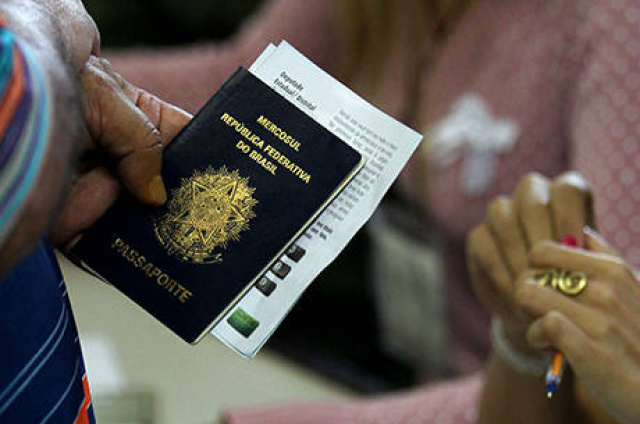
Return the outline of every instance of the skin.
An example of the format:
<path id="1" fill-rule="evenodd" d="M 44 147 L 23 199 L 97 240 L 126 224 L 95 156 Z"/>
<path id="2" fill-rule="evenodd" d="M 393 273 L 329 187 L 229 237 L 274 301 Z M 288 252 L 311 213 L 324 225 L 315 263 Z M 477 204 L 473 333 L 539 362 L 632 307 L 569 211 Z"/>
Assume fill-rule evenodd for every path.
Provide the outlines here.
<path id="1" fill-rule="evenodd" d="M 586 232 L 585 250 L 570 249 L 556 243 L 547 242 L 535 247 L 529 256 L 531 268 L 563 268 L 585 272 L 589 280 L 587 289 L 578 297 L 570 298 L 539 286 L 530 278 L 530 269 L 517 281 L 516 302 L 536 319 L 527 331 L 527 338 L 530 344 L 539 349 L 554 348 L 563 351 L 576 376 L 576 404 L 585 422 L 602 423 L 636 423 L 640 421 L 640 406 L 637 401 L 637 389 L 640 385 L 640 280 L 638 275 L 600 235 L 594 232 Z"/>
<path id="2" fill-rule="evenodd" d="M 579 245 L 583 243 L 582 228 L 592 224 L 592 208 L 591 193 L 585 181 L 576 173 L 564 174 L 552 181 L 535 172 L 522 178 L 511 197 L 501 196 L 495 199 L 489 204 L 484 221 L 470 232 L 467 241 L 468 265 L 471 271 L 473 287 L 479 298 L 487 308 L 501 319 L 511 342 L 526 351 L 529 347 L 526 338 L 526 330 L 531 321 L 514 302 L 515 282 L 517 278 L 527 267 L 529 253 L 532 247 L 543 241 L 559 240 L 564 234 L 576 237 Z"/>
<path id="3" fill-rule="evenodd" d="M 0 274 L 5 272 L 31 250 L 37 241 L 52 223 L 52 218 L 61 205 L 64 192 L 69 187 L 71 163 L 75 150 L 75 145 L 81 134 L 81 113 L 78 86 L 73 78 L 70 64 L 62 59 L 67 53 L 65 45 L 59 35 L 58 23 L 51 19 L 49 12 L 43 5 L 35 2 L 7 0 L 0 5 L 0 11 L 13 31 L 28 47 L 50 82 L 52 101 L 55 115 L 52 124 L 51 134 L 42 167 L 39 172 L 36 183 L 38 190 L 32 190 L 25 204 L 21 209 L 19 219 L 0 251 Z"/>
<path id="4" fill-rule="evenodd" d="M 640 293 L 637 274 L 590 226 L 594 226 L 589 187 L 577 173 L 563 175 L 551 181 L 537 174 L 531 174 L 522 179 L 513 195 L 496 199 L 488 208 L 485 220 L 469 234 L 467 246 L 469 264 L 475 291 L 486 307 L 503 322 L 507 338 L 513 347 L 530 356 L 542 356 L 556 350 L 562 351 L 569 365 L 560 389 L 552 401 L 546 399 L 543 378 L 518 373 L 497 354 L 492 354 L 487 369 L 485 385 L 480 403 L 479 423 L 509 422 L 528 423 L 618 423 L 639 422 L 640 410 L 635 404 L 635 389 L 640 383 L 640 332 L 636 323 L 640 321 Z M 589 281 L 586 291 L 575 297 L 568 297 L 548 287 L 539 286 L 532 277 L 537 270 L 548 268 L 586 272 Z M 556 242 L 564 235 L 574 235 L 582 248 L 567 247 Z"/>
<path id="5" fill-rule="evenodd" d="M 86 123 L 90 136 L 82 147 L 77 175 L 51 233 L 52 242 L 66 251 L 72 247 L 84 231 L 92 225 L 112 204 L 123 187 L 147 205 L 160 205 L 166 201 L 166 192 L 160 176 L 163 149 L 190 119 L 191 115 L 130 84 L 114 71 L 106 60 L 91 55 L 80 76 L 86 96 Z"/>
<path id="6" fill-rule="evenodd" d="M 20 213 L 20 217 L 7 240 L 0 249 L 0 275 L 5 273 L 31 250 L 43 235 L 50 234 L 55 245 L 65 250 L 71 247 L 86 228 L 90 227 L 111 204 L 123 186 L 142 202 L 152 205 L 162 204 L 166 199 L 166 192 L 160 176 L 163 148 L 190 119 L 189 114 L 131 85 L 112 70 L 108 62 L 98 56 L 100 40 L 97 28 L 79 0 L 14 1 L 6 0 L 0 6 L 0 11 L 14 32 L 31 50 L 41 66 L 52 87 L 53 113 L 48 149 L 35 186 Z"/>

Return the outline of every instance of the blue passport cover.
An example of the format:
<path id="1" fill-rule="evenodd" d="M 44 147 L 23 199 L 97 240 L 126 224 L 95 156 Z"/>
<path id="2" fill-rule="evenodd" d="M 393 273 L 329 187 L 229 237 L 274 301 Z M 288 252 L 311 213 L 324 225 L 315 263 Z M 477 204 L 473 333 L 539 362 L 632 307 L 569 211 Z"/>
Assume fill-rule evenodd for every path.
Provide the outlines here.
<path id="1" fill-rule="evenodd" d="M 195 343 L 214 326 L 221 317 L 282 254 L 363 165 L 362 156 L 245 69 L 241 67 L 220 89 L 166 148 L 163 161 L 163 177 L 168 193 L 168 202 L 160 208 L 145 207 L 124 193 L 74 248 L 73 255 L 84 266 L 103 277 L 186 341 Z"/>

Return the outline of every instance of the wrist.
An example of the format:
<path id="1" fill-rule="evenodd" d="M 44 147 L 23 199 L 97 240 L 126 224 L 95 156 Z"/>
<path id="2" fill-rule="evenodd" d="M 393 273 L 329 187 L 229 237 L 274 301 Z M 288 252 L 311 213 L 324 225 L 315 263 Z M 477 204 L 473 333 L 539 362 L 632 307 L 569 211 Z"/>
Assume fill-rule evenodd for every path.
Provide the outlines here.
<path id="1" fill-rule="evenodd" d="M 527 341 L 526 336 L 528 326 L 519 322 L 515 323 L 509 320 L 505 320 L 500 318 L 496 318 L 499 320 L 502 327 L 502 332 L 508 343 L 512 348 L 525 355 L 535 357 L 542 356 L 539 350 L 536 349 Z"/>
<path id="2" fill-rule="evenodd" d="M 507 330 L 500 319 L 493 316 L 491 326 L 491 344 L 493 349 L 507 365 L 519 373 L 534 376 L 543 376 L 547 369 L 549 362 L 546 357 L 528 345 L 521 332 L 517 331 L 512 328 Z"/>

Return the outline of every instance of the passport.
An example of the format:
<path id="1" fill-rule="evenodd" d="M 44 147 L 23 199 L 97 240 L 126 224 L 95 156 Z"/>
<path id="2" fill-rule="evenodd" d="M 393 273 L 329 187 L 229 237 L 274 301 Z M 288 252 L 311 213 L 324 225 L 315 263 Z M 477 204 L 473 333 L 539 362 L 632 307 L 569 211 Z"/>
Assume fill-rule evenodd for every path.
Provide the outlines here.
<path id="1" fill-rule="evenodd" d="M 190 344 L 198 342 L 273 265 L 362 167 L 365 162 L 360 154 L 281 96 L 244 68 L 239 68 L 164 150 L 162 175 L 169 196 L 166 204 L 158 208 L 142 205 L 124 192 L 92 228 L 88 230 L 72 251 L 72 258 L 86 269 L 110 283 Z"/>

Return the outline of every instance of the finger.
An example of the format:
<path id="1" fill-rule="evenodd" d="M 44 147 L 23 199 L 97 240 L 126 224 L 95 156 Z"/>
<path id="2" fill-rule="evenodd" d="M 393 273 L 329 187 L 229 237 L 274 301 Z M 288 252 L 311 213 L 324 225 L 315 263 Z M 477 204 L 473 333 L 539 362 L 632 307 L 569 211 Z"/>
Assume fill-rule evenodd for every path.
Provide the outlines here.
<path id="1" fill-rule="evenodd" d="M 551 211 L 555 229 L 555 233 L 557 238 L 570 235 L 576 238 L 578 246 L 583 246 L 584 243 L 582 235 L 582 231 L 585 226 L 593 226 L 593 206 L 591 190 L 586 182 L 579 173 L 572 172 L 568 172 L 555 179 L 551 184 L 550 191 L 550 201 Z"/>
<path id="2" fill-rule="evenodd" d="M 512 279 L 494 240 L 492 235 L 484 223 L 471 231 L 468 236 L 467 243 L 467 256 L 470 262 L 475 268 L 469 271 L 476 271 L 478 275 L 487 279 L 479 279 L 474 281 L 476 291 L 490 303 L 495 296 L 499 296 L 508 299 L 513 295 L 513 288 Z M 490 293 L 493 290 L 488 287 L 495 287 L 496 294 Z M 486 284 L 476 284 L 478 283 L 488 283 Z"/>
<path id="3" fill-rule="evenodd" d="M 521 179 L 516 189 L 513 202 L 519 222 L 524 234 L 527 246 L 530 247 L 544 240 L 555 240 L 550 207 L 550 181 L 538 173 L 532 173 Z"/>
<path id="4" fill-rule="evenodd" d="M 67 252 L 75 243 L 78 235 L 93 225 L 104 213 L 116 199 L 120 191 L 121 187 L 116 177 L 103 166 L 92 170 L 85 174 L 76 181 L 72 187 L 64 207 L 57 218 L 56 224 L 52 230 L 51 237 L 53 244 Z"/>
<path id="5" fill-rule="evenodd" d="M 513 312 L 510 305 L 482 269 L 474 257 L 469 257 L 467 265 L 471 276 L 471 280 L 474 291 L 481 303 L 491 312 L 503 317 Z"/>
<path id="6" fill-rule="evenodd" d="M 533 248 L 530 252 L 528 256 L 530 267 L 540 269 L 550 268 L 555 269 L 563 269 L 578 272 L 584 272 L 589 279 L 596 277 L 601 280 L 608 281 L 623 281 L 627 279 L 630 272 L 629 267 L 622 258 L 599 252 L 594 252 L 565 246 L 551 242 L 542 242 Z"/>
<path id="7" fill-rule="evenodd" d="M 491 202 L 487 210 L 486 224 L 496 244 L 498 250 L 506 262 L 511 277 L 514 278 L 527 267 L 527 255 L 526 244 L 523 233 L 520 229 L 513 207 L 512 201 L 508 198 L 504 196 L 500 196 Z"/>
<path id="8" fill-rule="evenodd" d="M 585 249 L 592 252 L 600 253 L 612 256 L 620 256 L 619 252 L 610 245 L 600 234 L 588 227 L 585 227 L 584 231 L 583 229 L 585 244 Z"/>
<path id="9" fill-rule="evenodd" d="M 553 347 L 563 353 L 573 368 L 580 374 L 588 366 L 590 359 L 594 357 L 597 347 L 594 341 L 577 325 L 571 320 L 563 314 L 557 311 L 551 311 L 533 323 L 529 328 L 527 335 L 527 340 L 531 345 L 540 349 L 545 349 L 549 347 Z"/>
<path id="10" fill-rule="evenodd" d="M 88 118 L 87 123 L 92 136 L 108 154 L 116 160 L 116 170 L 125 187 L 142 202 L 155 205 L 166 202 L 166 192 L 160 176 L 163 144 L 159 132 L 149 120 L 124 94 L 118 84 L 100 69 L 92 57 L 81 76 L 87 99 Z"/>
<path id="11" fill-rule="evenodd" d="M 590 336 L 599 337 L 607 331 L 605 320 L 599 319 L 602 313 L 598 309 L 577 301 L 573 298 L 568 297 L 550 288 L 537 285 L 532 280 L 525 284 L 518 284 L 515 294 L 515 299 L 517 304 L 533 317 L 541 317 L 553 312 L 559 312 L 568 318 L 577 325 Z"/>
<path id="12" fill-rule="evenodd" d="M 150 120 L 157 128 L 163 140 L 164 146 L 171 142 L 184 126 L 189 122 L 192 117 L 189 113 L 175 106 L 163 101 L 147 92 L 131 85 L 127 83 L 129 87 L 127 95 L 134 103 Z"/>
<path id="13" fill-rule="evenodd" d="M 591 278 L 587 277 L 587 286 L 578 294 L 570 296 L 551 286 L 551 281 L 540 279 L 540 270 L 528 270 L 519 277 L 515 284 L 516 298 L 525 297 L 532 294 L 527 287 L 523 288 L 524 294 L 520 292 L 522 286 L 532 285 L 545 287 L 539 287 L 547 290 L 542 294 L 550 296 L 559 296 L 574 303 L 576 302 L 584 306 L 597 310 L 602 311 L 610 316 L 619 315 L 625 307 L 625 297 L 631 297 L 635 298 L 636 293 L 631 294 L 627 289 L 633 289 L 633 287 L 624 283 L 614 282 L 610 280 L 603 280 L 599 278 Z M 562 304 L 567 304 L 567 302 L 562 302 Z"/>
<path id="14" fill-rule="evenodd" d="M 619 270 L 618 274 L 623 280 L 628 282 L 630 286 L 627 288 L 638 292 L 638 284 L 640 281 L 640 272 L 636 269 L 632 268 L 628 263 L 622 261 L 622 255 L 614 248 L 598 233 L 594 230 L 586 226 L 584 230 L 585 244 L 585 248 L 590 251 L 604 255 L 613 258 L 618 258 L 618 262 L 623 262 Z M 640 299 L 640 297 L 629 295 L 629 300 Z"/>
<path id="15" fill-rule="evenodd" d="M 100 64 L 103 70 L 113 77 L 128 98 L 148 117 L 150 121 L 159 131 L 165 146 L 174 138 L 177 134 L 189 121 L 192 117 L 192 115 L 180 108 L 164 101 L 140 88 L 136 87 L 125 79 L 117 72 L 112 67 L 109 61 L 105 59 L 101 59 Z"/>

